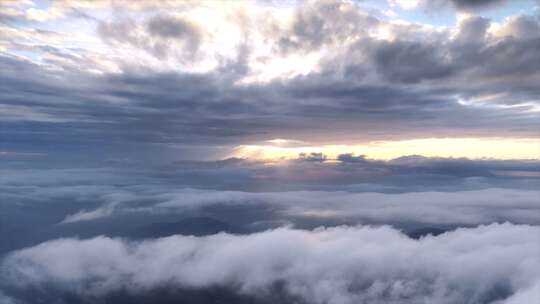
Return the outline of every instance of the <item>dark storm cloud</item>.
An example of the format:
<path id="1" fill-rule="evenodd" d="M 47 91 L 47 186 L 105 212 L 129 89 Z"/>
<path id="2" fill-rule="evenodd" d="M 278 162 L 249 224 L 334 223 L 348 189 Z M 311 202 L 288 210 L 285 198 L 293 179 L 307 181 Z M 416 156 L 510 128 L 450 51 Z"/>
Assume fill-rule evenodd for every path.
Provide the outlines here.
<path id="1" fill-rule="evenodd" d="M 144 298 L 162 288 L 179 291 L 180 299 L 184 288 L 206 290 L 213 286 L 227 289 L 234 294 L 263 297 L 278 290 L 286 294 L 281 303 L 354 303 L 362 302 L 379 303 L 415 303 L 422 301 L 441 303 L 533 303 L 539 287 L 538 227 L 505 223 L 458 230 L 435 237 L 429 236 L 415 241 L 389 227 L 341 227 L 303 231 L 284 228 L 243 236 L 219 234 L 202 238 L 179 236 L 136 242 L 104 237 L 83 240 L 70 238 L 54 240 L 12 253 L 3 261 L 0 272 L 1 286 L 9 296 L 17 297 L 25 303 L 29 294 L 41 298 L 71 296 L 74 300 L 87 299 L 103 300 L 112 293 L 124 290 L 133 295 Z"/>

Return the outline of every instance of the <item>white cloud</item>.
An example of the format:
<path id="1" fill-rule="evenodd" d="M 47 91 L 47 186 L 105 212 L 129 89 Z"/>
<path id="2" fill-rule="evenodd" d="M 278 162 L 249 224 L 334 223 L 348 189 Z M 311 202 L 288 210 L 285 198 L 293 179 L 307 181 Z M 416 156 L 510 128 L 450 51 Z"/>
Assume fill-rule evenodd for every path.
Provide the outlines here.
<path id="1" fill-rule="evenodd" d="M 403 9 L 410 10 L 418 8 L 421 2 L 421 0 L 390 0 L 389 3 L 393 6 L 398 6 Z"/>
<path id="2" fill-rule="evenodd" d="M 62 224 L 93 220 L 109 216 L 113 214 L 114 210 L 114 206 L 111 204 L 104 207 L 89 211 L 82 210 L 74 214 L 69 215 L 61 222 Z"/>
<path id="3" fill-rule="evenodd" d="M 46 242 L 40 245 L 15 252 L 4 260 L 2 266 L 2 281 L 18 288 L 42 285 L 52 281 L 65 290 L 90 295 L 99 295 L 122 288 L 139 293 L 167 284 L 171 286 L 201 288 L 213 286 L 238 286 L 241 293 L 262 294 L 276 282 L 283 282 L 286 291 L 311 303 L 416 303 L 420 302 L 439 303 L 491 303 L 509 297 L 507 303 L 518 303 L 533 298 L 540 281 L 540 244 L 538 240 L 540 228 L 536 226 L 514 225 L 506 223 L 458 230 L 438 236 L 412 240 L 390 227 L 342 227 L 304 231 L 283 228 L 245 236 L 221 234 L 205 237 L 176 236 L 137 243 L 103 237 L 85 240 L 63 239 Z"/>

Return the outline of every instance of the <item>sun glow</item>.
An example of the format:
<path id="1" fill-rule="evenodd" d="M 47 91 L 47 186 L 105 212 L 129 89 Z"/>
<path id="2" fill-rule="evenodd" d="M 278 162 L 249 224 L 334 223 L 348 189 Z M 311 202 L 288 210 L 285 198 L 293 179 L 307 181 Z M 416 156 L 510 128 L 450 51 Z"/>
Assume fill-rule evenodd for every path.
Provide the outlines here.
<path id="1" fill-rule="evenodd" d="M 335 159 L 339 154 L 352 153 L 366 156 L 373 159 L 391 159 L 406 155 L 421 155 L 429 157 L 465 157 L 473 159 L 485 158 L 504 159 L 540 159 L 540 139 L 532 138 L 513 139 L 495 138 L 429 138 L 398 141 L 379 141 L 362 144 L 340 145 L 328 145 L 312 146 L 308 145 L 289 147 L 278 145 L 238 145 L 230 156 L 243 158 L 272 160 L 297 158 L 300 153 L 322 153 L 328 156 L 328 159 Z M 272 140 L 267 143 L 281 143 L 281 140 Z"/>

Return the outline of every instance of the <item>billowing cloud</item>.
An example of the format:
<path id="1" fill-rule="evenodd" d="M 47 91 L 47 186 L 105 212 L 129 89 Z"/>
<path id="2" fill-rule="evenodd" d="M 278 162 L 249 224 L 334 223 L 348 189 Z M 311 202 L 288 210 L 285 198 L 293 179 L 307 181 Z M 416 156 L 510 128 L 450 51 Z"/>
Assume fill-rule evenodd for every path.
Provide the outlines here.
<path id="1" fill-rule="evenodd" d="M 110 148 L 97 158 L 121 158 L 129 145 L 151 149 L 158 143 L 173 154 L 178 146 L 186 150 L 207 146 L 190 155 L 199 156 L 201 150 L 211 151 L 249 142 L 288 137 L 307 142 L 363 142 L 371 140 L 436 137 L 477 137 L 536 138 L 538 125 L 538 72 L 538 17 L 532 14 L 511 16 L 499 22 L 475 16 L 462 17 L 455 25 L 443 27 L 387 20 L 357 4 L 326 1 L 314 1 L 280 8 L 254 3 L 222 7 L 218 5 L 177 5 L 174 13 L 165 6 L 141 11 L 139 7 L 118 2 L 115 7 L 127 6 L 124 14 L 99 14 L 108 7 L 65 3 L 94 15 L 95 19 L 65 15 L 80 23 L 82 31 L 75 33 L 35 29 L 26 23 L 2 25 L 1 88 L 3 93 L 0 102 L 5 123 L 7 151 L 23 151 L 39 135 L 41 153 L 53 144 L 65 145 L 73 151 L 91 149 L 97 141 Z M 77 48 L 66 47 L 65 40 Z"/>
<path id="2" fill-rule="evenodd" d="M 10 254 L 2 263 L 2 287 L 25 300 L 25 294 L 43 297 L 99 298 L 122 288 L 137 296 L 165 286 L 169 289 L 202 289 L 214 286 L 229 288 L 232 292 L 262 298 L 280 285 L 281 292 L 307 303 L 414 303 L 421 301 L 444 303 L 514 303 L 521 300 L 533 301 L 539 286 L 540 250 L 537 236 L 540 232 L 537 227 L 506 224 L 493 224 L 475 228 L 461 229 L 438 236 L 412 240 L 390 227 L 341 227 L 303 231 L 283 228 L 245 236 L 222 234 L 202 238 L 180 236 L 137 242 L 101 237 L 86 240 L 72 239 L 54 240 Z"/>

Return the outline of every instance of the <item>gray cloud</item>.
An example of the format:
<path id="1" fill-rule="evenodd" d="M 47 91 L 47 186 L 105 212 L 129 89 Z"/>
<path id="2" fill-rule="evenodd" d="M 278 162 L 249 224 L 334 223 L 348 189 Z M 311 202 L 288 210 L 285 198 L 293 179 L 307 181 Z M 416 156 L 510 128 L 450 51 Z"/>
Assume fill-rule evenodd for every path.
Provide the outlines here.
<path id="1" fill-rule="evenodd" d="M 109 22 L 100 22 L 98 28 L 99 35 L 106 41 L 115 47 L 127 44 L 137 48 L 143 49 L 160 59 L 167 59 L 170 55 L 181 60 L 193 60 L 197 58 L 198 53 L 202 37 L 202 33 L 197 26 L 185 20 L 165 15 L 155 15 L 147 20 L 145 26 L 143 26 L 132 19 L 126 18 Z"/>
<path id="2" fill-rule="evenodd" d="M 383 42 L 379 44 L 373 52 L 374 61 L 378 72 L 385 78 L 391 81 L 396 81 L 404 83 L 412 83 L 419 82 L 423 80 L 435 80 L 441 78 L 448 78 L 454 71 L 454 67 L 445 57 L 444 51 L 435 46 L 423 43 L 404 41 L 398 41 L 396 42 Z"/>
<path id="3" fill-rule="evenodd" d="M 15 298 L 9 297 L 7 296 L 0 291 L 0 302 L 6 304 L 15 304 L 19 302 L 14 299 Z"/>
<path id="4" fill-rule="evenodd" d="M 148 29 L 150 33 L 167 38 L 182 38 L 187 36 L 192 40 L 191 36 L 196 36 L 196 30 L 193 28 L 194 26 L 183 20 L 165 16 L 156 16 L 148 21 Z"/>
<path id="5" fill-rule="evenodd" d="M 380 23 L 378 19 L 357 9 L 358 8 L 349 3 L 336 1 L 318 1 L 310 4 L 299 7 L 295 12 L 293 19 L 288 27 L 283 27 L 275 23 L 265 24 L 268 28 L 266 33 L 277 41 L 278 50 L 286 53 L 293 52 L 308 52 L 314 49 L 319 49 L 324 46 L 334 46 L 348 39 L 356 39 L 367 35 L 367 30 L 376 26 Z"/>
<path id="6" fill-rule="evenodd" d="M 466 9 L 464 10 L 472 9 L 476 9 L 494 6 L 504 3 L 507 0 L 452 0 L 448 2 L 451 2 L 456 8 L 461 9 Z"/>
<path id="7" fill-rule="evenodd" d="M 421 6 L 434 11 L 437 11 L 437 9 L 446 8 L 450 7 L 459 11 L 471 12 L 472 11 L 479 11 L 487 9 L 496 7 L 500 7 L 505 4 L 512 1 L 502 0 L 424 0 L 420 2 Z"/>

